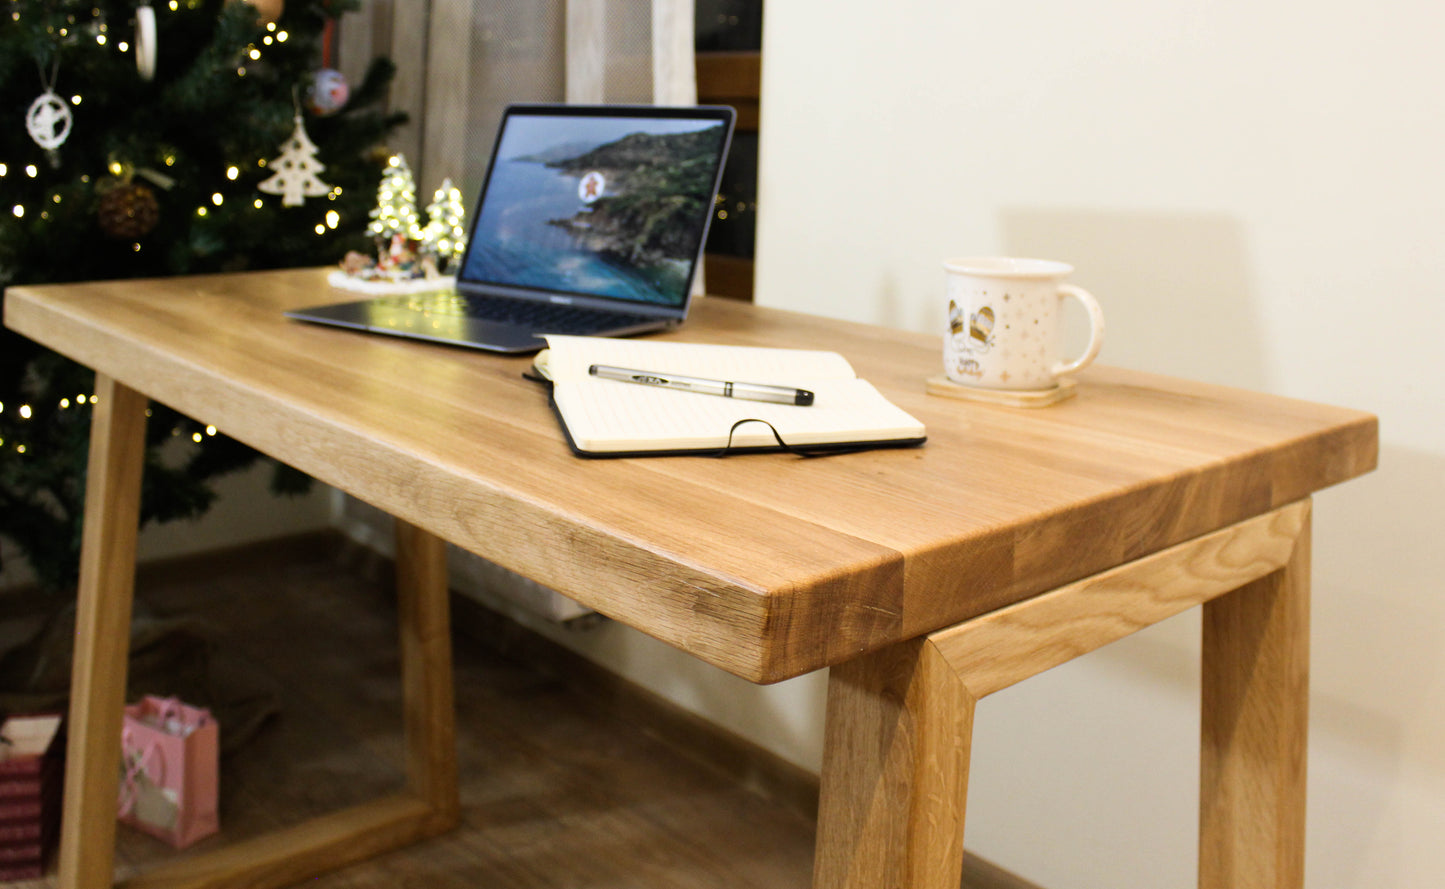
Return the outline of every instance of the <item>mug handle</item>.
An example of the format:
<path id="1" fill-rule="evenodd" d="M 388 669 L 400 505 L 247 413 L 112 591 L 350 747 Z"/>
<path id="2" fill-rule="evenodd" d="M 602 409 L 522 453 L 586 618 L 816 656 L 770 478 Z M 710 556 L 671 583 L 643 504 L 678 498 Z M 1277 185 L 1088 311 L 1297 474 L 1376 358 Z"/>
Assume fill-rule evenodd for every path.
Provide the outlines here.
<path id="1" fill-rule="evenodd" d="M 1068 284 L 1060 284 L 1059 289 L 1060 302 L 1066 297 L 1072 297 L 1079 301 L 1088 313 L 1090 321 L 1090 341 L 1082 356 L 1075 360 L 1067 363 L 1061 362 L 1053 367 L 1051 371 L 1055 376 L 1069 374 L 1083 369 L 1093 362 L 1102 347 L 1104 328 L 1104 320 L 1102 310 L 1094 296 L 1082 288 Z"/>

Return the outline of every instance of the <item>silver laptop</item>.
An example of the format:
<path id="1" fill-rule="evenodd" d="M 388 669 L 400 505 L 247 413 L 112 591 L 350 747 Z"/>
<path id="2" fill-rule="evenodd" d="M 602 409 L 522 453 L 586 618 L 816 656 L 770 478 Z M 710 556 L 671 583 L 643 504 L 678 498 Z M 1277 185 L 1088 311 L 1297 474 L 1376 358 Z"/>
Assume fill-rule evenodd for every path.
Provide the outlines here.
<path id="1" fill-rule="evenodd" d="M 469 241 L 452 289 L 373 298 L 288 312 L 288 317 L 311 322 L 508 353 L 525 353 L 543 348 L 545 333 L 622 336 L 675 327 L 686 317 L 733 128 L 733 109 L 724 107 L 516 105 L 505 110 L 482 190 L 475 204 Z"/>

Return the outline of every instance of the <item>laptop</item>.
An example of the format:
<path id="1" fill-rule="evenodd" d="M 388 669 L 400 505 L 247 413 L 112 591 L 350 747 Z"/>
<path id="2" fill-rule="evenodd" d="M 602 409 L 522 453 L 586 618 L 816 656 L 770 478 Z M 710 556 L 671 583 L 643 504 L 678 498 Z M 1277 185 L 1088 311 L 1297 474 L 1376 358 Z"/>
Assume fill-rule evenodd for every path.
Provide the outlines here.
<path id="1" fill-rule="evenodd" d="M 733 128 L 734 112 L 728 107 L 513 105 L 504 112 L 481 193 L 475 204 L 467 248 L 458 267 L 455 288 L 378 297 L 287 312 L 288 318 L 504 353 L 527 353 L 544 348 L 544 334 L 623 336 L 675 327 L 685 321 Z"/>

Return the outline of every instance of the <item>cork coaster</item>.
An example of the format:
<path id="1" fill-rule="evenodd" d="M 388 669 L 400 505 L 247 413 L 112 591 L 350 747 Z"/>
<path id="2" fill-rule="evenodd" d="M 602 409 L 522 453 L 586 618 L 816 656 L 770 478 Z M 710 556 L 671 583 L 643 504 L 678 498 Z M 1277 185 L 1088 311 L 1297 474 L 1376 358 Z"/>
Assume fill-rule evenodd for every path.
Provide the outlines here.
<path id="1" fill-rule="evenodd" d="M 1073 396 L 1076 385 L 1075 381 L 1065 378 L 1055 387 L 1043 390 L 998 390 L 967 386 L 955 382 L 942 375 L 927 379 L 926 390 L 929 394 L 1000 405 L 1035 408 L 1054 404 Z"/>

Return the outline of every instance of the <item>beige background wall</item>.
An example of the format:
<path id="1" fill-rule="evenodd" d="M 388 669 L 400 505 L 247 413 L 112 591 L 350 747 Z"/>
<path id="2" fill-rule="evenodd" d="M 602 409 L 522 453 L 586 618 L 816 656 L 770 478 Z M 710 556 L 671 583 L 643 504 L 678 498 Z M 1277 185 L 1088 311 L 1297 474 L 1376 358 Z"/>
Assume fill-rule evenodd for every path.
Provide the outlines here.
<path id="1" fill-rule="evenodd" d="M 1445 65 L 1435 46 L 1445 29 L 1445 7 L 1425 0 L 1387 0 L 1374 4 L 1277 0 L 1165 3 L 1131 0 L 881 4 L 841 0 L 769 4 L 765 29 L 758 302 L 925 331 L 940 330 L 941 259 L 962 254 L 1040 255 L 1070 261 L 1104 304 L 1110 330 L 1101 361 L 1374 410 L 1382 417 L 1381 471 L 1317 498 L 1308 886 L 1435 888 L 1445 870 L 1445 628 L 1445 404 L 1439 358 L 1445 338 Z M 1186 616 L 981 704 L 968 835 L 970 848 L 1045 885 L 1086 889 L 1193 886 L 1198 617 Z"/>

